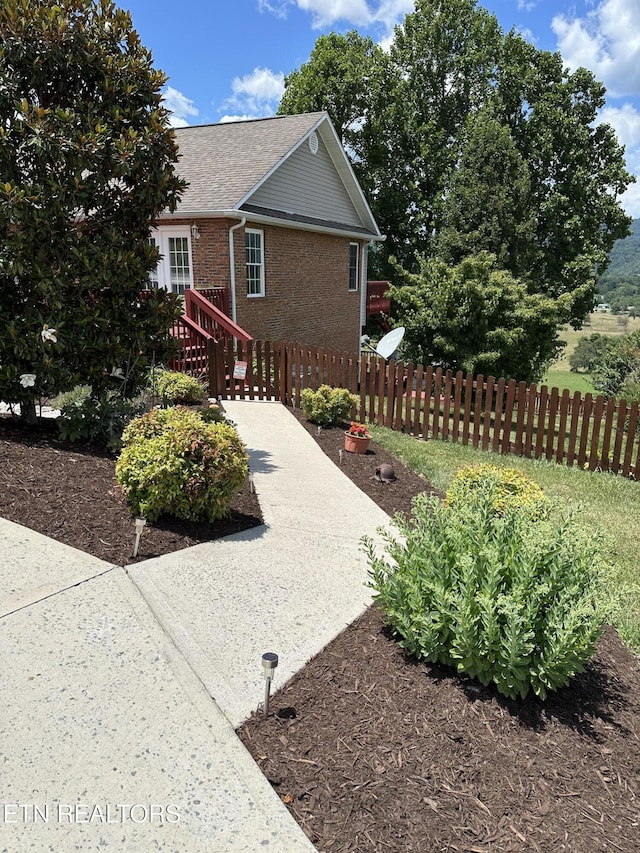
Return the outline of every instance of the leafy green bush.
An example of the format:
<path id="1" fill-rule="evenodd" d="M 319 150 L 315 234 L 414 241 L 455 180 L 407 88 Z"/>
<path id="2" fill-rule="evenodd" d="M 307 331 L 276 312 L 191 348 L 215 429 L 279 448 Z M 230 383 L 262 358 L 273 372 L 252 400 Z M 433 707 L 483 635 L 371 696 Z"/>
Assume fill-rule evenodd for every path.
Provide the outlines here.
<path id="1" fill-rule="evenodd" d="M 62 411 L 66 409 L 79 408 L 88 400 L 91 395 L 91 386 L 87 385 L 77 385 L 72 390 L 59 394 L 50 401 L 52 408 Z"/>
<path id="2" fill-rule="evenodd" d="M 332 387 L 328 385 L 321 385 L 316 392 L 307 388 L 302 391 L 301 398 L 303 414 L 313 423 L 323 426 L 333 426 L 348 418 L 351 408 L 359 403 L 358 398 L 346 389 Z"/>
<path id="3" fill-rule="evenodd" d="M 61 414 L 57 421 L 57 425 L 60 436 L 63 440 L 92 442 L 101 445 L 111 452 L 117 452 L 122 445 L 121 439 L 123 431 L 130 420 L 141 414 L 145 408 L 144 398 L 133 400 L 126 399 L 116 391 L 102 392 L 98 396 L 93 395 L 90 387 L 81 385 L 68 392 L 59 395 L 52 400 L 52 405 L 60 410 Z"/>
<path id="4" fill-rule="evenodd" d="M 462 467 L 453 479 L 446 495 L 447 503 L 457 506 L 468 501 L 471 495 L 480 488 L 490 488 L 493 496 L 491 509 L 502 515 L 509 509 L 525 511 L 535 517 L 543 516 L 551 505 L 539 485 L 516 469 L 499 467 L 488 464 Z"/>
<path id="5" fill-rule="evenodd" d="M 493 681 L 501 695 L 524 698 L 531 688 L 540 698 L 562 686 L 591 659 L 600 632 L 601 610 L 599 599 L 598 545 L 568 512 L 533 520 L 527 513 L 517 510 L 495 511 L 496 489 L 489 483 L 471 492 L 465 502 L 451 504 L 421 495 L 415 499 L 411 518 L 396 517 L 403 540 L 384 532 L 386 557 L 376 553 L 370 540 L 363 540 L 370 564 L 371 582 L 387 622 L 407 652 L 424 660 L 449 665 L 487 685 Z"/>
<path id="6" fill-rule="evenodd" d="M 154 375 L 154 382 L 156 394 L 164 400 L 172 404 L 194 404 L 202 402 L 205 392 L 205 386 L 199 379 L 180 372 L 164 370 L 160 371 L 155 370 Z"/>
<path id="7" fill-rule="evenodd" d="M 163 514 L 190 520 L 216 521 L 228 514 L 230 502 L 241 487 L 248 473 L 248 460 L 244 445 L 234 427 L 226 422 L 206 423 L 199 413 L 178 407 L 166 409 L 155 409 L 131 422 L 123 434 L 124 447 L 116 464 L 116 479 L 126 495 L 134 514 L 144 516 L 153 521 Z"/>

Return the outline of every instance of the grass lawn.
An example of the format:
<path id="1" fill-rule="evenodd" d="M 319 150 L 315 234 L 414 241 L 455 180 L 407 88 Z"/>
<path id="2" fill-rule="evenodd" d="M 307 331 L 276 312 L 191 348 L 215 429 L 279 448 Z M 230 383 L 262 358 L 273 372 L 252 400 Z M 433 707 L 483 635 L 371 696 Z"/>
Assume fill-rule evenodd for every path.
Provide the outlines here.
<path id="1" fill-rule="evenodd" d="M 609 474 L 593 473 L 548 462 L 494 454 L 438 440 L 425 442 L 387 429 L 371 426 L 371 432 L 377 442 L 436 487 L 445 491 L 458 468 L 464 465 L 486 463 L 516 468 L 538 483 L 547 495 L 581 507 L 581 516 L 587 527 L 602 532 L 605 552 L 610 563 L 608 578 L 608 621 L 616 627 L 621 638 L 640 655 L 640 574 L 638 570 L 638 555 L 640 551 L 640 483 Z"/>
<path id="2" fill-rule="evenodd" d="M 546 384 L 550 387 L 557 387 L 562 390 L 566 388 L 573 392 L 580 391 L 583 395 L 588 392 L 594 394 L 598 393 L 593 386 L 589 375 L 570 372 L 569 359 L 580 339 L 595 333 L 614 336 L 618 336 L 640 330 L 640 318 L 630 318 L 625 315 L 617 315 L 596 312 L 590 315 L 588 321 L 581 330 L 577 331 L 568 326 L 563 330 L 562 339 L 567 343 L 562 355 L 550 368 L 541 384 Z"/>

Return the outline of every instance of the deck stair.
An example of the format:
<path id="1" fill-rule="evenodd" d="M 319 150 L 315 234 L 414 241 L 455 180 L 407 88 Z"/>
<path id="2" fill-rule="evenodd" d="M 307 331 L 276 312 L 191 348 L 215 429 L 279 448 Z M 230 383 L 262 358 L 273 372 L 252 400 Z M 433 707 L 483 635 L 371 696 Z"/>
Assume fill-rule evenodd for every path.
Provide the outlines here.
<path id="1" fill-rule="evenodd" d="M 172 335 L 180 341 L 181 347 L 180 352 L 171 363 L 172 369 L 195 374 L 207 373 L 211 343 L 233 340 L 245 344 L 253 340 L 252 336 L 239 326 L 225 313 L 226 305 L 226 290 L 216 287 L 202 292 L 189 287 L 184 294 L 184 314 L 173 324 Z"/>

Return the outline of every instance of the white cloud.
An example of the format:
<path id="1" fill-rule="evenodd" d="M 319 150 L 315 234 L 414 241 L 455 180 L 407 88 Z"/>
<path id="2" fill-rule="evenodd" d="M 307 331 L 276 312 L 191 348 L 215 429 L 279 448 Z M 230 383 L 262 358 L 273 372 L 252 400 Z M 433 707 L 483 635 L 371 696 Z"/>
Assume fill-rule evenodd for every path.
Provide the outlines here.
<path id="1" fill-rule="evenodd" d="M 640 112 L 631 103 L 625 103 L 621 108 L 607 106 L 599 112 L 599 121 L 609 123 L 616 132 L 619 142 L 625 146 L 625 157 L 628 170 L 633 173 L 639 178 L 636 184 L 632 184 L 621 198 L 621 203 L 626 212 L 636 218 L 640 218 Z"/>
<path id="2" fill-rule="evenodd" d="M 232 96 L 224 102 L 223 108 L 232 108 L 235 114 L 231 116 L 225 116 L 223 120 L 232 121 L 269 115 L 273 115 L 284 92 L 284 74 L 280 72 L 274 72 L 267 68 L 257 68 L 243 77 L 235 77 L 231 82 Z"/>
<path id="3" fill-rule="evenodd" d="M 540 0 L 518 0 L 517 5 L 518 10 L 528 12 L 533 10 L 538 4 Z"/>
<path id="4" fill-rule="evenodd" d="M 593 71 L 597 78 L 604 82 L 610 95 L 616 97 L 640 94 L 640 3 L 636 0 L 603 0 L 583 18 L 558 15 L 553 18 L 552 27 L 557 37 L 559 49 L 566 63 L 573 69 L 583 66 Z"/>
<path id="5" fill-rule="evenodd" d="M 193 101 L 185 96 L 179 91 L 168 85 L 163 91 L 163 96 L 164 106 L 173 113 L 169 118 L 170 125 L 173 127 L 181 127 L 188 126 L 189 122 L 187 116 L 197 116 L 199 112 Z"/>
<path id="6" fill-rule="evenodd" d="M 621 196 L 620 200 L 621 204 L 627 215 L 629 215 L 636 219 L 640 218 L 640 183 L 637 182 L 629 187 L 625 193 Z"/>
<path id="7" fill-rule="evenodd" d="M 246 114 L 240 115 L 226 114 L 219 119 L 219 123 L 229 123 L 234 122 L 254 120 L 261 117 L 259 116 Z"/>
<path id="8" fill-rule="evenodd" d="M 616 132 L 618 139 L 625 147 L 629 151 L 635 149 L 640 150 L 640 113 L 634 106 L 629 103 L 625 103 L 621 108 L 607 106 L 600 111 L 599 118 L 600 121 L 610 124 Z"/>
<path id="9" fill-rule="evenodd" d="M 405 14 L 414 10 L 414 0 L 364 0 L 258 0 L 259 10 L 270 12 L 280 17 L 286 17 L 290 8 L 295 7 L 312 15 L 312 27 L 318 29 L 328 27 L 339 21 L 358 26 L 370 26 L 374 24 L 382 24 L 387 38 L 392 31 L 394 26 L 401 21 Z"/>

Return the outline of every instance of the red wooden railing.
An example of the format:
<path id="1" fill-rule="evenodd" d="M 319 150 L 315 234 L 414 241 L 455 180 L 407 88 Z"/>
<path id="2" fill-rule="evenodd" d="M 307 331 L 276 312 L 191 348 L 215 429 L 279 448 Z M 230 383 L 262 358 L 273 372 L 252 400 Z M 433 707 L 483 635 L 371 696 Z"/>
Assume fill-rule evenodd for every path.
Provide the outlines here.
<path id="1" fill-rule="evenodd" d="M 371 316 L 381 312 L 386 314 L 390 313 L 391 299 L 385 295 L 389 289 L 390 285 L 390 281 L 367 281 L 367 293 L 366 308 L 367 316 Z"/>
<path id="2" fill-rule="evenodd" d="M 228 292 L 225 287 L 212 287 L 208 288 L 200 288 L 196 291 L 227 316 L 230 316 Z"/>
<path id="3" fill-rule="evenodd" d="M 184 297 L 185 301 L 184 310 L 185 315 L 216 341 L 227 339 L 235 339 L 246 343 L 254 338 L 239 326 L 226 314 L 199 291 L 192 288 L 185 290 Z"/>
<path id="4" fill-rule="evenodd" d="M 169 363 L 172 370 L 206 375 L 209 371 L 209 354 L 211 345 L 220 341 L 238 342 L 247 345 L 253 338 L 226 314 L 223 309 L 226 304 L 226 292 L 224 288 L 211 288 L 201 292 L 189 287 L 184 294 L 184 313 L 173 325 L 171 333 L 180 343 L 180 353 Z M 218 303 L 214 304 L 209 297 L 213 297 Z"/>
<path id="5" fill-rule="evenodd" d="M 207 373 L 209 364 L 208 353 L 209 342 L 213 342 L 213 337 L 187 316 L 183 315 L 174 322 L 171 333 L 180 343 L 180 351 L 168 366 L 173 370 L 195 374 Z"/>

